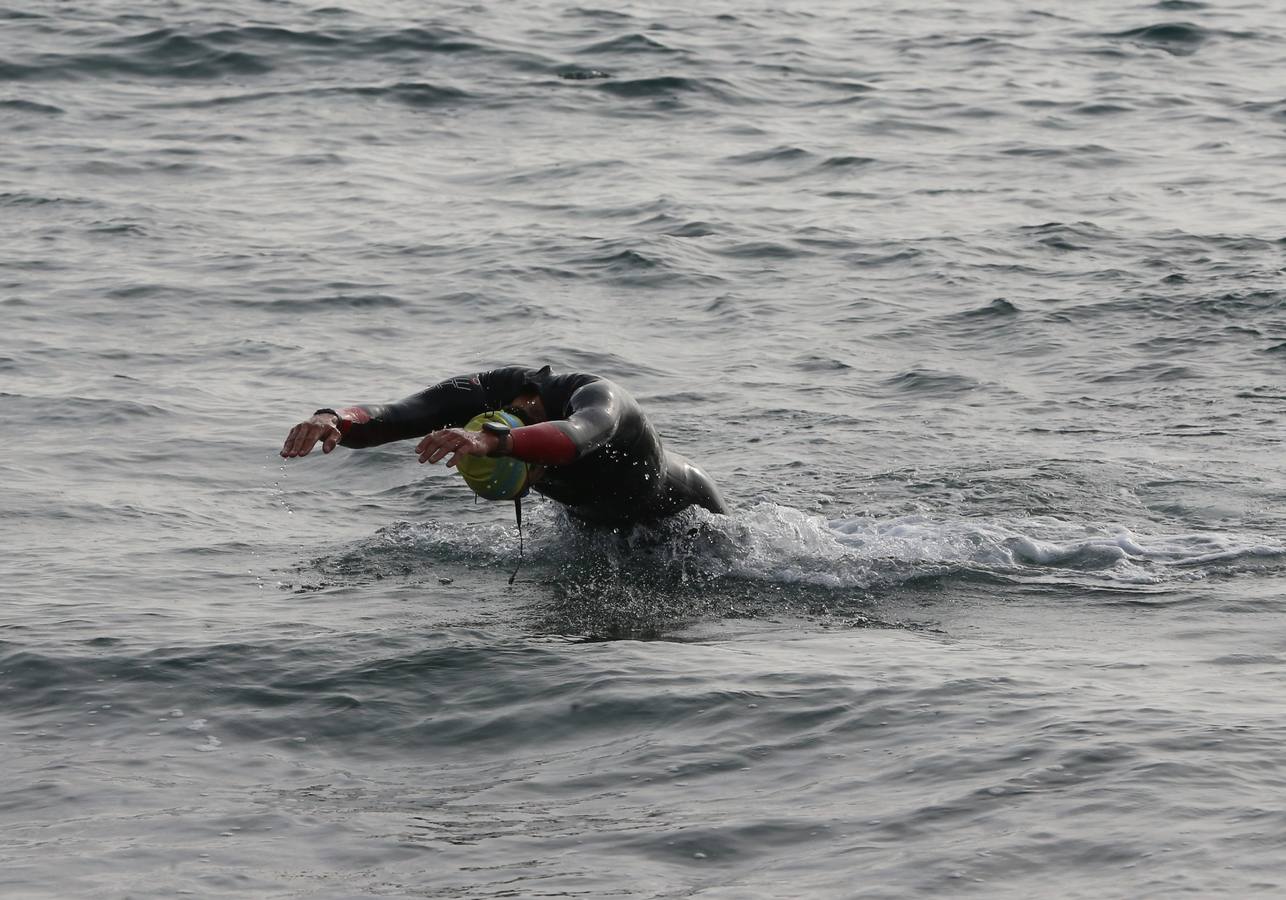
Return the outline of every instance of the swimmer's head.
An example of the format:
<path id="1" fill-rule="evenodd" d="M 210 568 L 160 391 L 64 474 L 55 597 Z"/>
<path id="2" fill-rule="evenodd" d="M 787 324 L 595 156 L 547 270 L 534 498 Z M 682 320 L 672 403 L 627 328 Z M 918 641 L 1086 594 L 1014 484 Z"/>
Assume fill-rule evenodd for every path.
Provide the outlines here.
<path id="1" fill-rule="evenodd" d="M 490 500 L 510 500 L 521 496 L 527 487 L 529 469 L 526 462 L 510 457 L 461 456 L 456 467 L 470 488 L 480 497 Z M 492 411 L 475 416 L 465 427 L 466 431 L 481 432 L 485 422 L 495 422 L 514 428 L 522 426 L 523 421 L 510 412 Z"/>

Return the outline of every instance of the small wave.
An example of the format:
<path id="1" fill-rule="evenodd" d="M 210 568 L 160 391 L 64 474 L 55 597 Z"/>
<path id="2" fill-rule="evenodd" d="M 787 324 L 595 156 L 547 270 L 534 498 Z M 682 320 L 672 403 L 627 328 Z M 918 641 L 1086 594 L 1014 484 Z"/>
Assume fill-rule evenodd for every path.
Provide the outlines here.
<path id="1" fill-rule="evenodd" d="M 729 102 L 735 101 L 736 96 L 714 79 L 701 79 L 678 76 L 656 76 L 654 77 L 628 80 L 604 81 L 597 86 L 598 90 L 623 99 L 640 99 L 644 98 L 667 99 L 686 94 L 701 94 Z"/>
<path id="2" fill-rule="evenodd" d="M 0 101 L 0 110 L 6 109 L 21 112 L 49 115 L 62 115 L 66 111 L 61 108 L 53 105 L 18 99 Z"/>
<path id="3" fill-rule="evenodd" d="M 582 260 L 583 263 L 613 272 L 629 272 L 653 270 L 664 265 L 659 260 L 651 258 L 635 250 L 627 249 L 611 255 L 603 257 L 596 257 Z"/>
<path id="4" fill-rule="evenodd" d="M 302 31 L 273 26 L 257 25 L 234 28 L 221 29 L 207 33 L 204 37 L 211 42 L 234 46 L 252 41 L 270 44 L 292 45 L 310 47 L 331 47 L 343 44 L 345 40 L 340 35 L 321 32 Z"/>
<path id="5" fill-rule="evenodd" d="M 1217 36 L 1243 38 L 1251 35 L 1217 31 L 1187 22 L 1175 23 L 1162 23 L 1139 27 L 1120 32 L 1104 34 L 1106 38 L 1159 49 L 1176 56 L 1185 56 L 1194 54 L 1204 45 Z"/>
<path id="6" fill-rule="evenodd" d="M 819 165 L 819 169 L 838 170 L 845 170 L 864 167 L 876 163 L 876 159 L 870 157 L 845 155 L 828 158 Z"/>
<path id="7" fill-rule="evenodd" d="M 880 252 L 859 251 L 848 253 L 843 256 L 844 261 L 853 265 L 865 268 L 874 268 L 911 262 L 919 259 L 924 255 L 924 251 L 913 247 L 907 247 L 902 249 Z"/>
<path id="8" fill-rule="evenodd" d="M 591 274 L 598 277 L 604 277 L 619 283 L 640 286 L 659 286 L 682 282 L 707 284 L 719 281 L 718 276 L 710 275 L 696 266 L 682 264 L 678 251 L 661 252 L 659 247 L 636 248 L 632 247 L 621 247 L 619 243 L 614 242 L 595 255 L 578 257 L 566 261 L 566 265 L 579 274 Z"/>
<path id="9" fill-rule="evenodd" d="M 769 162 L 792 162 L 803 159 L 810 159 L 815 155 L 800 147 L 785 145 L 767 149 L 726 157 L 725 162 L 736 164 L 755 164 Z"/>
<path id="10" fill-rule="evenodd" d="M 955 315 L 959 318 L 976 319 L 982 318 L 987 319 L 1006 318 L 1018 315 L 1020 310 L 1015 304 L 1004 298 L 995 298 L 984 307 L 971 309 Z"/>
<path id="11" fill-rule="evenodd" d="M 555 70 L 558 77 L 565 80 L 578 81 L 605 79 L 613 77 L 610 73 L 599 69 L 570 66 L 564 66 Z"/>
<path id="12" fill-rule="evenodd" d="M 926 393 L 940 396 L 964 393 L 978 389 L 982 385 L 977 380 L 952 373 L 918 369 L 902 373 L 885 380 L 882 385 L 890 390 L 900 393 Z"/>
<path id="13" fill-rule="evenodd" d="M 483 43 L 457 32 L 434 30 L 418 27 L 412 27 L 359 39 L 349 35 L 348 43 L 356 53 L 367 54 L 373 52 L 400 50 L 410 50 L 440 53 L 457 53 L 483 50 L 487 49 Z"/>
<path id="14" fill-rule="evenodd" d="M 586 179 L 594 177 L 614 177 L 613 173 L 623 172 L 628 168 L 621 159 L 597 159 L 593 160 L 574 160 L 540 164 L 535 166 L 499 172 L 493 175 L 477 175 L 477 182 L 487 184 L 540 184 L 546 187 L 556 182 L 573 183 L 583 183 Z"/>
<path id="15" fill-rule="evenodd" d="M 25 192 L 0 192 L 0 207 L 9 206 L 29 206 L 34 207 L 52 205 L 90 206 L 94 205 L 92 201 L 77 198 L 47 197 Z"/>
<path id="16" fill-rule="evenodd" d="M 926 120 L 901 116 L 889 116 L 881 119 L 869 121 L 862 125 L 862 130 L 868 133 L 876 135 L 911 135 L 920 134 L 943 135 L 954 135 L 959 133 L 957 129 L 947 125 L 939 124 Z"/>
<path id="17" fill-rule="evenodd" d="M 1092 383 L 1165 382 L 1203 378 L 1203 372 L 1188 366 L 1173 365 L 1165 363 L 1147 363 L 1112 372 L 1105 373 L 1089 378 Z"/>
<path id="18" fill-rule="evenodd" d="M 265 640 L 145 649 L 128 646 L 94 648 L 89 654 L 0 643 L 0 668 L 14 697 L 6 706 L 7 720 L 32 729 L 60 729 L 59 739 L 78 733 L 113 739 L 145 735 L 171 752 L 215 752 L 224 748 L 324 746 L 350 758 L 440 748 L 450 751 L 512 753 L 515 743 L 536 733 L 556 743 L 570 735 L 618 735 L 621 728 L 654 728 L 657 722 L 680 722 L 734 699 L 744 715 L 746 700 L 779 698 L 799 718 L 831 720 L 849 707 L 831 701 L 820 710 L 799 710 L 802 679 L 771 674 L 731 688 L 726 675 L 675 689 L 674 674 L 643 663 L 651 655 L 626 646 L 610 660 L 593 653 L 567 654 L 565 641 L 500 638 L 493 634 L 455 629 L 398 638 L 384 635 L 346 634 L 342 640 Z M 775 715 L 761 722 L 765 735 L 784 725 Z"/>
<path id="19" fill-rule="evenodd" d="M 127 299 L 131 300 L 152 297 L 160 297 L 173 296 L 182 292 L 174 285 L 162 283 L 138 283 L 120 286 L 108 289 L 107 296 L 116 299 Z"/>
<path id="20" fill-rule="evenodd" d="M 731 258 L 754 259 L 791 259 L 814 255 L 812 251 L 785 245 L 780 243 L 765 241 L 755 241 L 734 245 L 718 251 L 718 255 Z"/>
<path id="21" fill-rule="evenodd" d="M 306 298 L 258 299 L 234 299 L 228 301 L 231 305 L 253 307 L 267 307 L 278 310 L 359 309 L 396 308 L 404 306 L 406 302 L 396 296 L 380 293 L 340 293 Z"/>
<path id="22" fill-rule="evenodd" d="M 1070 111 L 1076 114 L 1092 116 L 1106 116 L 1134 112 L 1135 108 L 1123 104 L 1107 103 L 1093 103 L 1076 106 Z"/>
<path id="23" fill-rule="evenodd" d="M 589 7 L 572 7 L 565 12 L 570 15 L 603 21 L 611 21 L 615 22 L 631 20 L 635 17 L 628 13 L 610 9 Z"/>
<path id="24" fill-rule="evenodd" d="M 413 107 L 426 107 L 461 101 L 469 95 L 459 89 L 420 82 L 403 82 L 387 86 L 335 89 L 331 91 L 335 93 L 349 93 L 359 96 L 374 97 L 378 99 L 388 99 Z"/>
<path id="25" fill-rule="evenodd" d="M 114 74 L 128 74 L 155 77 L 172 77 L 186 79 L 207 79 L 238 75 L 257 75 L 271 71 L 273 67 L 264 56 L 251 53 L 244 49 L 228 49 L 218 46 L 217 36 L 192 36 L 167 28 L 105 42 L 100 47 L 125 52 L 53 56 L 42 66 L 28 67 L 30 76 L 53 77 L 64 75 L 100 76 Z"/>
<path id="26" fill-rule="evenodd" d="M 664 232 L 667 236 L 689 238 L 712 236 L 719 233 L 713 224 L 701 221 L 690 221 L 674 227 Z"/>
<path id="27" fill-rule="evenodd" d="M 86 227 L 87 232 L 91 234 L 111 236 L 134 237 L 149 237 L 151 234 L 146 226 L 139 222 L 122 219 L 91 222 Z"/>
<path id="28" fill-rule="evenodd" d="M 272 71 L 272 66 L 260 57 L 244 52 L 227 52 L 206 50 L 193 59 L 149 59 L 147 55 L 132 58 L 97 54 L 63 58 L 59 61 L 40 66 L 10 66 L 8 73 L 0 67 L 0 78 L 11 80 L 40 79 L 55 79 L 81 76 L 95 78 L 116 75 L 132 75 L 155 78 L 176 78 L 188 80 L 210 80 L 240 75 L 259 75 Z"/>
<path id="29" fill-rule="evenodd" d="M 96 422 L 100 426 L 130 424 L 141 418 L 170 416 L 173 411 L 157 405 L 125 400 L 81 397 L 36 397 L 4 393 L 0 393 L 0 400 L 4 400 L 8 413 L 52 424 Z"/>
<path id="30" fill-rule="evenodd" d="M 360 29 L 306 30 L 264 25 L 248 25 L 188 33 L 174 28 L 163 28 L 106 42 L 101 46 L 126 49 L 137 49 L 154 58 L 182 58 L 206 51 L 211 47 L 239 49 L 254 45 L 274 47 L 288 46 L 332 50 L 334 56 L 363 58 L 394 51 L 459 52 L 481 49 L 483 45 L 459 32 L 418 27 L 395 29 Z"/>
<path id="31" fill-rule="evenodd" d="M 1118 237 L 1090 222 L 1080 222 L 1070 223 L 1052 222 L 1034 226 L 1025 226 L 1018 228 L 1020 232 L 1033 235 L 1037 244 L 1054 250 L 1065 251 L 1087 251 L 1108 241 L 1118 241 Z"/>
<path id="32" fill-rule="evenodd" d="M 1192 302 L 1193 307 L 1210 316 L 1240 323 L 1245 322 L 1251 315 L 1266 315 L 1281 310 L 1286 303 L 1286 293 L 1275 290 L 1257 290 L 1259 291 L 1230 292 L 1214 297 L 1204 297 Z M 1164 298 L 1156 298 L 1160 303 Z"/>
<path id="33" fill-rule="evenodd" d="M 1210 34 L 1205 28 L 1188 23 L 1165 23 L 1139 27 L 1119 32 L 1106 34 L 1107 37 L 1135 39 L 1150 42 L 1197 44 L 1209 39 Z"/>
<path id="34" fill-rule="evenodd" d="M 349 96 L 391 101 L 412 107 L 423 108 L 466 101 L 471 98 L 467 92 L 453 87 L 425 82 L 401 82 L 387 85 L 364 85 L 337 87 L 324 87 L 282 90 L 256 91 L 195 100 L 167 101 L 151 105 L 155 108 L 213 108 L 283 99 L 292 100 Z"/>
<path id="35" fill-rule="evenodd" d="M 836 358 L 814 355 L 810 355 L 793 364 L 801 371 L 813 373 L 832 373 L 852 370 L 853 366 Z"/>
<path id="36" fill-rule="evenodd" d="M 803 78 L 800 82 L 840 92 L 859 95 L 873 92 L 877 90 L 876 86 L 866 82 L 831 78 Z"/>
<path id="37" fill-rule="evenodd" d="M 1086 221 L 1076 222 L 1048 222 L 1031 226 L 1021 226 L 1017 229 L 1022 232 L 1046 235 L 1053 234 L 1070 234 L 1085 239 L 1113 239 L 1114 235 L 1092 222 Z"/>
<path id="38" fill-rule="evenodd" d="M 619 53 L 628 54 L 636 54 L 640 53 L 673 55 L 682 52 L 664 44 L 657 39 L 641 33 L 632 33 L 587 45 L 581 48 L 579 52 L 593 54 Z"/>
<path id="39" fill-rule="evenodd" d="M 1121 153 L 1109 147 L 1098 144 L 1085 144 L 1070 146 L 1039 146 L 1028 144 L 1002 146 L 998 151 L 1005 156 L 1063 160 L 1066 165 L 1077 168 L 1094 168 L 1126 164 L 1127 160 Z"/>
<path id="40" fill-rule="evenodd" d="M 115 75 L 194 80 L 211 80 L 235 76 L 261 75 L 295 63 L 358 60 L 413 54 L 475 53 L 506 57 L 511 64 L 526 69 L 548 69 L 548 61 L 533 55 L 505 50 L 458 32 L 425 28 L 308 30 L 262 25 L 209 29 L 161 28 L 105 41 L 80 53 L 44 54 L 31 61 L 11 59 L 0 64 L 0 81 L 102 77 Z"/>

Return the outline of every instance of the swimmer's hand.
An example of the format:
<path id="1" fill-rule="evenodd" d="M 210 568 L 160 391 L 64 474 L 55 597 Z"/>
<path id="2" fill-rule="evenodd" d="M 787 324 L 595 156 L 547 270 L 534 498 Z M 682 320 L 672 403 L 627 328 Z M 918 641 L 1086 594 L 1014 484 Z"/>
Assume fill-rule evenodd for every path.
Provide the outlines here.
<path id="1" fill-rule="evenodd" d="M 450 428 L 432 432 L 423 438 L 415 447 L 420 463 L 437 463 L 451 453 L 447 463 L 448 467 L 455 467 L 461 456 L 485 456 L 493 454 L 499 449 L 500 438 L 488 432 L 474 432 L 459 428 Z"/>
<path id="2" fill-rule="evenodd" d="M 330 453 L 338 443 L 342 436 L 337 426 L 338 417 L 328 413 L 319 413 L 292 428 L 287 437 L 280 452 L 280 456 L 284 458 L 307 456 L 320 440 L 323 453 Z"/>

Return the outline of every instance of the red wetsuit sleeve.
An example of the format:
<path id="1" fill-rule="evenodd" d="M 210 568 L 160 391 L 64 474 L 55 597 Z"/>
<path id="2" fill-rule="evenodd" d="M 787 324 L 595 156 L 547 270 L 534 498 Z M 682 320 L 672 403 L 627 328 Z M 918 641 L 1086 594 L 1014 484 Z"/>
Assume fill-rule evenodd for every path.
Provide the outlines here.
<path id="1" fill-rule="evenodd" d="M 371 416 L 364 408 L 354 406 L 340 410 L 336 413 L 338 420 L 337 426 L 342 435 L 346 435 L 354 424 L 365 424 L 371 420 Z"/>
<path id="2" fill-rule="evenodd" d="M 569 463 L 577 457 L 577 447 L 571 438 L 552 421 L 535 425 L 516 428 L 511 433 L 511 445 L 509 455 L 520 460 L 548 465 L 559 465 Z"/>

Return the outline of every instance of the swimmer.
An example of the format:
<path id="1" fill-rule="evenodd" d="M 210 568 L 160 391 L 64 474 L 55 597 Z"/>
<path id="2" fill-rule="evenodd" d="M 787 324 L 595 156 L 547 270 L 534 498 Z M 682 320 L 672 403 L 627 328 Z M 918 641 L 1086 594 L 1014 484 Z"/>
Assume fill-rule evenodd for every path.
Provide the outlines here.
<path id="1" fill-rule="evenodd" d="M 355 449 L 421 437 L 415 448 L 420 463 L 443 461 L 458 469 L 478 495 L 494 500 L 517 499 L 531 489 L 565 506 L 572 516 L 601 526 L 618 527 L 656 521 L 694 505 L 724 515 L 728 508 L 711 478 L 693 463 L 663 448 L 661 439 L 633 397 L 616 383 L 593 374 L 553 374 L 548 365 L 539 370 L 515 366 L 449 379 L 402 400 L 388 404 L 321 409 L 291 429 L 279 454 L 284 458 L 307 456 L 319 442 L 325 454 L 339 445 Z"/>

